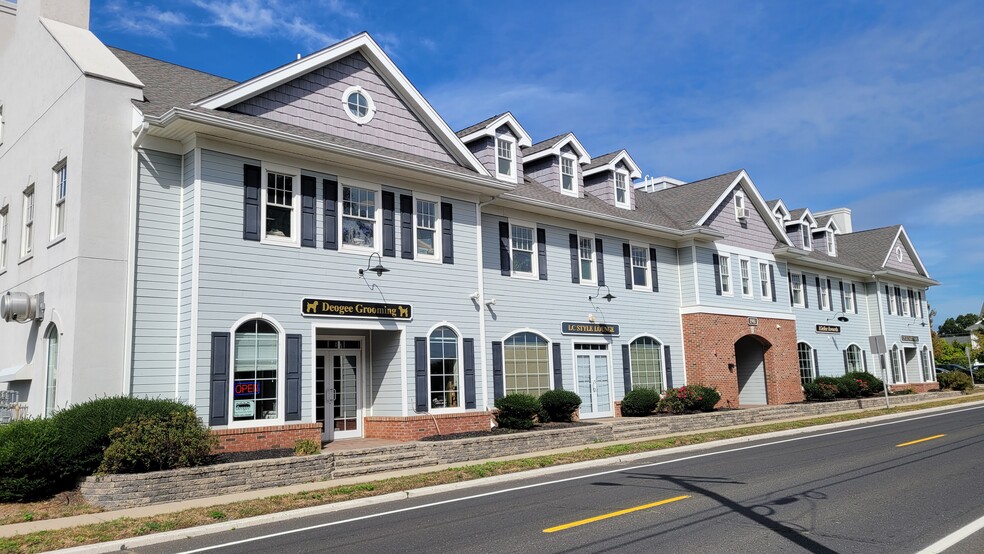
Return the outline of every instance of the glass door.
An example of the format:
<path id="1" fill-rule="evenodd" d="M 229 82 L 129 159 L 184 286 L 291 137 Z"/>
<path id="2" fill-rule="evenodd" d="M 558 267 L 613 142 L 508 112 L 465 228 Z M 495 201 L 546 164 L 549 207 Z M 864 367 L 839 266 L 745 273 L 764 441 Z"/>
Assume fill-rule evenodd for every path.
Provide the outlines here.
<path id="1" fill-rule="evenodd" d="M 582 400 L 580 414 L 581 418 L 609 417 L 613 415 L 613 409 L 610 382 L 610 359 L 607 344 L 574 344 L 577 391 Z"/>
<path id="2" fill-rule="evenodd" d="M 315 385 L 315 416 L 317 421 L 323 424 L 323 440 L 329 442 L 336 439 L 360 437 L 362 433 L 361 416 L 361 363 L 362 357 L 361 340 L 319 340 L 315 361 L 316 380 Z"/>

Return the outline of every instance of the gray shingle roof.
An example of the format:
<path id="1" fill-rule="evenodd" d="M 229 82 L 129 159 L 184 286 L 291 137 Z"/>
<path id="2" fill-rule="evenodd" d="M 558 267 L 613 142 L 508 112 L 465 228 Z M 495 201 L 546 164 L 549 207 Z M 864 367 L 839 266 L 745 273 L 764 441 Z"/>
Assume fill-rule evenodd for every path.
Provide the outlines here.
<path id="1" fill-rule="evenodd" d="M 455 133 L 460 138 L 468 135 L 474 132 L 486 128 L 492 121 L 510 112 L 502 112 L 502 113 L 495 115 L 475 124 L 460 130 Z"/>
<path id="2" fill-rule="evenodd" d="M 563 133 L 532 145 L 521 149 L 521 152 L 524 157 L 549 149 L 556 145 L 560 140 L 568 136 L 569 133 Z"/>
<path id="3" fill-rule="evenodd" d="M 884 269 L 882 265 L 891 248 L 898 233 L 901 225 L 892 226 L 840 235 L 837 236 L 837 255 L 835 259 L 841 263 L 847 262 L 856 267 L 873 271 Z M 823 254 L 813 253 L 822 258 L 831 261 L 831 258 Z"/>
<path id="4" fill-rule="evenodd" d="M 583 167 L 585 171 L 608 164 L 618 155 L 624 150 L 619 148 L 619 150 L 593 158 L 590 163 Z"/>
<path id="5" fill-rule="evenodd" d="M 821 216 L 817 216 L 815 217 L 817 224 L 818 228 L 822 228 L 826 226 L 832 217 L 831 215 L 823 215 Z"/>
<path id="6" fill-rule="evenodd" d="M 791 221 L 795 221 L 800 219 L 807 210 L 806 208 L 798 208 L 789 211 Z"/>
<path id="7" fill-rule="evenodd" d="M 781 200 L 779 199 L 774 199 L 772 200 L 767 200 L 766 203 L 770 209 L 774 210 Z"/>
<path id="8" fill-rule="evenodd" d="M 636 204 L 638 209 L 655 209 L 662 212 L 661 216 L 666 218 L 673 222 L 674 227 L 680 229 L 690 229 L 694 227 L 699 219 L 712 207 L 714 203 L 736 179 L 742 170 L 737 170 L 728 173 L 650 193 L 642 193 L 636 190 Z M 640 198 L 645 200 L 640 204 Z"/>

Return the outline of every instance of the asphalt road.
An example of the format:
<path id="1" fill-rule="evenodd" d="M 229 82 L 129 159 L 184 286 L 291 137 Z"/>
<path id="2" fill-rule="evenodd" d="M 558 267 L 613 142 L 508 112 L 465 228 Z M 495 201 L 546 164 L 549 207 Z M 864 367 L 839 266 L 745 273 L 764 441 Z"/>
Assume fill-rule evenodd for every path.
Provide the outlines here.
<path id="1" fill-rule="evenodd" d="M 237 553 L 354 552 L 630 552 L 917 552 L 984 516 L 980 482 L 984 479 L 984 407 L 973 407 L 786 438 L 760 441 L 699 452 L 658 457 L 633 464 L 558 474 L 270 524 L 137 549 L 139 553 L 200 551 Z M 984 531 L 977 531 L 953 546 L 950 552 L 984 552 Z"/>

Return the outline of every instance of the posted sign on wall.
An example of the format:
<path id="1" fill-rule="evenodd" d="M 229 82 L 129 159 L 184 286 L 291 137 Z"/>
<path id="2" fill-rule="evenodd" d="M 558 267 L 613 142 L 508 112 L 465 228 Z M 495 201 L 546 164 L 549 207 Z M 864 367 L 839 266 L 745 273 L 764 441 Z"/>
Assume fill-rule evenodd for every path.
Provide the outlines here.
<path id="1" fill-rule="evenodd" d="M 365 302 L 342 300 L 304 298 L 302 302 L 302 314 L 310 316 L 326 316 L 360 318 L 405 320 L 412 320 L 412 308 L 411 304 Z"/>

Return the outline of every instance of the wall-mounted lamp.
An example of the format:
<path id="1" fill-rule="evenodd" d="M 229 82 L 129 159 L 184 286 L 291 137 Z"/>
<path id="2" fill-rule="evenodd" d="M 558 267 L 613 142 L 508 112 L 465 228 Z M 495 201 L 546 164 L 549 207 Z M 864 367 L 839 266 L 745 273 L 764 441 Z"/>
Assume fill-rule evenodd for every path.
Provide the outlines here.
<path id="1" fill-rule="evenodd" d="M 377 252 L 374 252 L 370 254 L 366 268 L 362 268 L 358 269 L 358 276 L 365 278 L 365 271 L 375 272 L 379 278 L 384 273 L 390 271 L 389 269 L 384 267 L 381 262 L 381 258 Z M 370 267 L 373 256 L 376 257 L 378 262 L 376 266 Z"/>
<path id="2" fill-rule="evenodd" d="M 486 300 L 485 303 L 486 306 L 492 306 L 496 304 L 496 299 L 494 298 L 493 298 Z"/>
<path id="3" fill-rule="evenodd" d="M 844 312 L 838 312 L 840 315 L 833 318 L 826 318 L 828 322 L 833 320 L 834 319 L 839 322 L 844 323 L 848 322 L 849 320 L 844 314 L 846 313 Z"/>
<path id="4" fill-rule="evenodd" d="M 611 292 L 608 286 L 603 285 L 598 287 L 596 294 L 592 296 L 590 295 L 588 296 L 588 300 L 591 301 L 600 297 L 609 302 L 616 298 Z M 600 296 L 600 292 L 601 288 L 606 288 L 606 295 Z"/>
<path id="5" fill-rule="evenodd" d="M 916 325 L 924 327 L 928 326 L 926 325 L 928 324 L 924 321 L 920 321 L 922 322 L 914 322 L 907 324 L 907 327 L 910 327 Z"/>

